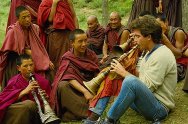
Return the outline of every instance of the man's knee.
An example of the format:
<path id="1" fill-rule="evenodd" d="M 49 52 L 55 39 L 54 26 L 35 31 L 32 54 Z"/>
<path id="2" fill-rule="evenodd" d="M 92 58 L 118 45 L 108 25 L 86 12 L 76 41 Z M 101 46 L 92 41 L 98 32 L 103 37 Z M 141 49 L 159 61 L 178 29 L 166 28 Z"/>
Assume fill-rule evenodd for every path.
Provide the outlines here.
<path id="1" fill-rule="evenodd" d="M 139 83 L 139 79 L 136 77 L 132 75 L 129 75 L 131 76 L 127 76 L 123 81 L 123 84 L 121 85 L 128 85 L 132 86 L 137 84 L 138 81 Z"/>

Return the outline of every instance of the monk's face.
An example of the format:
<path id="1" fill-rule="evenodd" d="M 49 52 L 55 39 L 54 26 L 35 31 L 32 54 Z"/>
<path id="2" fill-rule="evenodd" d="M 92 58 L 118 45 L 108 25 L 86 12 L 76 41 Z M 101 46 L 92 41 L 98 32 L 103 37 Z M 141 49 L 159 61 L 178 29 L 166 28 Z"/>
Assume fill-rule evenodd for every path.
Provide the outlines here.
<path id="1" fill-rule="evenodd" d="M 89 18 L 87 21 L 88 29 L 91 31 L 95 30 L 97 28 L 98 24 L 97 20 L 93 18 L 94 19 L 90 18 L 92 19 Z"/>
<path id="2" fill-rule="evenodd" d="M 77 34 L 75 35 L 75 39 L 72 44 L 72 46 L 74 49 L 74 53 L 77 55 L 81 55 L 85 53 L 87 46 L 87 36 L 84 32 L 84 34 Z"/>
<path id="3" fill-rule="evenodd" d="M 30 73 L 32 73 L 34 70 L 34 64 L 32 60 L 33 59 L 23 59 L 21 64 L 22 65 L 18 66 L 17 67 L 19 71 L 23 77 L 23 78 L 28 79 L 29 79 Z"/>
<path id="4" fill-rule="evenodd" d="M 24 10 L 26 11 L 22 11 L 19 15 L 18 21 L 21 26 L 25 27 L 29 27 L 31 24 L 31 16 L 28 10 Z"/>
<path id="5" fill-rule="evenodd" d="M 118 14 L 116 13 L 112 13 L 110 16 L 110 21 L 109 19 L 110 26 L 112 29 L 116 29 L 121 26 L 121 20 Z"/>

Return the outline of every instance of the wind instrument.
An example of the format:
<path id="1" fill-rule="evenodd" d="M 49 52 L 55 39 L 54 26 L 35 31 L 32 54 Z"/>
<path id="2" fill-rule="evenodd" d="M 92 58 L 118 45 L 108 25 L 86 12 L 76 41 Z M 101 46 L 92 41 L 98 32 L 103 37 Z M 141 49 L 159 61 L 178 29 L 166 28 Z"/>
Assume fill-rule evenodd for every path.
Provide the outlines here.
<path id="1" fill-rule="evenodd" d="M 110 67 L 108 68 L 107 69 L 107 70 L 103 72 L 101 72 L 98 76 L 87 82 L 84 81 L 83 83 L 88 90 L 94 95 L 96 95 L 97 92 L 100 85 L 104 79 L 107 74 L 108 76 L 109 71 L 110 73 L 111 67 Z M 131 50 L 126 53 L 122 54 L 118 59 L 117 61 L 120 62 L 126 58 L 127 56 L 138 48 L 138 45 L 134 46 Z"/>
<path id="2" fill-rule="evenodd" d="M 39 94 L 44 105 L 43 104 L 44 108 L 44 112 L 43 114 L 42 109 L 40 103 L 40 102 L 37 96 L 37 93 L 34 91 L 31 92 L 33 96 L 38 108 L 38 112 L 42 123 L 45 124 L 59 124 L 61 121 L 55 114 L 53 110 L 51 108 L 48 102 L 43 94 L 41 93 L 42 89 L 40 87 L 36 90 L 38 90 L 38 94 Z M 35 81 L 34 75 L 31 73 L 30 74 L 30 81 Z"/>

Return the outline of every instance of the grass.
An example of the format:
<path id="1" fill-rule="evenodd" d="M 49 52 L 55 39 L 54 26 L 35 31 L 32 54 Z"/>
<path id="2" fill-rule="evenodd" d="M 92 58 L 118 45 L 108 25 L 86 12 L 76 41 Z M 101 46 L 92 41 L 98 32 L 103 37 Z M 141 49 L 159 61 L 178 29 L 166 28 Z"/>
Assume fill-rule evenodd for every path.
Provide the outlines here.
<path id="1" fill-rule="evenodd" d="M 5 34 L 5 30 L 8 16 L 9 8 L 10 1 L 3 1 L 5 0 L 1 1 L 0 8 L 0 47 L 1 47 Z"/>
<path id="2" fill-rule="evenodd" d="M 181 90 L 183 85 L 183 81 L 177 85 L 175 98 L 176 106 L 175 110 L 170 114 L 168 118 L 167 118 L 161 123 L 166 124 L 184 124 L 188 123 L 188 117 L 187 119 L 188 109 L 188 94 L 186 94 Z M 79 22 L 80 28 L 86 30 L 87 27 L 86 20 L 89 15 L 96 15 L 98 18 L 100 23 L 101 23 L 102 15 L 102 10 L 101 6 L 102 4 L 102 0 L 92 0 L 92 2 L 86 4 L 84 0 L 73 0 L 74 5 L 75 9 Z M 126 24 L 129 14 L 131 8 L 132 0 L 109 0 L 109 13 L 113 11 L 118 11 L 122 17 L 122 24 Z M 5 35 L 6 22 L 7 22 L 10 0 L 2 0 L 0 6 L 0 48 Z M 152 122 L 147 121 L 141 116 L 135 112 L 129 109 L 122 117 L 121 119 L 120 119 L 123 124 L 148 124 Z M 80 122 L 71 122 L 68 124 L 80 124 Z M 106 114 L 107 110 L 104 113 L 103 118 Z M 109 105 L 107 109 L 111 106 Z"/>

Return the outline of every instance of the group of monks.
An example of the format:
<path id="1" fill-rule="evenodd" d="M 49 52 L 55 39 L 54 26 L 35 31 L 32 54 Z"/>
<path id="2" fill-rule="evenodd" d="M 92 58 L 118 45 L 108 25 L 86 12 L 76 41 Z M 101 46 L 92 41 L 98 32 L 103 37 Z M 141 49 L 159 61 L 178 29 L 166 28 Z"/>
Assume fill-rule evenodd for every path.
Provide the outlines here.
<path id="1" fill-rule="evenodd" d="M 122 82 L 126 76 L 113 70 L 107 74 L 101 82 L 96 93 L 91 92 L 84 84 L 108 69 L 111 62 L 113 61 L 111 68 L 121 67 L 125 69 L 132 75 L 138 76 L 139 72 L 137 67 L 139 62 L 139 57 L 143 57 L 149 51 L 150 55 L 150 49 L 146 49 L 138 48 L 124 58 L 120 63 L 113 59 L 118 59 L 119 55 L 116 54 L 115 46 L 121 48 L 125 54 L 137 45 L 134 38 L 139 38 L 133 30 L 134 24 L 147 18 L 155 21 L 159 25 L 162 30 L 160 43 L 169 48 L 176 59 L 176 63 L 177 67 L 173 68 L 178 73 L 173 72 L 177 80 L 176 83 L 184 79 L 186 74 L 186 70 L 188 62 L 188 37 L 185 31 L 180 27 L 173 27 L 168 24 L 168 20 L 160 8 L 157 9 L 158 13 L 156 17 L 149 17 L 153 14 L 145 11 L 141 14 L 133 24 L 129 22 L 127 27 L 121 24 L 121 15 L 117 12 L 112 12 L 109 16 L 109 23 L 105 28 L 99 24 L 97 16 L 92 15 L 87 18 L 88 29 L 85 31 L 79 28 L 78 20 L 73 5 L 72 0 L 12 0 L 9 17 L 7 25 L 6 36 L 0 51 L 0 83 L 2 90 L 0 94 L 0 123 L 5 124 L 32 124 L 34 119 L 36 124 L 40 124 L 41 122 L 35 102 L 32 95 L 32 91 L 39 92 L 35 89 L 41 88 L 42 89 L 52 108 L 59 118 L 64 122 L 86 119 L 83 124 L 97 124 L 99 119 L 106 107 L 112 96 L 117 96 L 121 92 Z M 160 36 L 152 36 L 151 42 L 157 46 L 153 51 L 161 47 L 158 42 Z M 107 119 L 104 124 L 118 124 L 119 118 L 112 122 Z M 31 80 L 30 74 L 33 74 L 36 80 Z M 182 89 L 188 91 L 187 85 Z M 159 120 L 151 119 L 152 121 L 156 122 Z M 168 112 L 172 109 L 167 107 Z M 137 28 L 142 29 L 135 26 Z"/>

